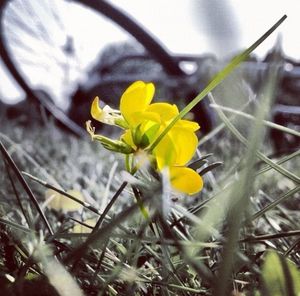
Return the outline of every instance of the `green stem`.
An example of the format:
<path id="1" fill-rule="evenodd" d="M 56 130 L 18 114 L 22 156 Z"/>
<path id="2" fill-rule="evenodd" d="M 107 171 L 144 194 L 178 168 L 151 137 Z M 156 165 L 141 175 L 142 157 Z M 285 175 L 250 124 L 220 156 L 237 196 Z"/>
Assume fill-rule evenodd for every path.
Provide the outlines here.
<path id="1" fill-rule="evenodd" d="M 164 130 L 152 144 L 149 148 L 149 151 L 152 151 L 176 123 L 176 122 L 182 118 L 196 106 L 202 99 L 225 79 L 238 65 L 248 57 L 250 53 L 254 50 L 272 33 L 277 29 L 277 28 L 288 16 L 284 15 L 264 34 L 254 43 L 248 48 L 240 54 L 233 58 L 230 63 L 225 66 L 224 69 L 217 73 L 208 85 L 178 114 Z"/>
<path id="2" fill-rule="evenodd" d="M 131 154 L 125 154 L 125 167 L 127 172 L 131 173 Z"/>
<path id="3" fill-rule="evenodd" d="M 147 221 L 148 220 L 150 219 L 150 216 L 141 199 L 140 193 L 138 189 L 134 186 L 132 186 L 132 187 L 136 200 L 141 212 Z"/>

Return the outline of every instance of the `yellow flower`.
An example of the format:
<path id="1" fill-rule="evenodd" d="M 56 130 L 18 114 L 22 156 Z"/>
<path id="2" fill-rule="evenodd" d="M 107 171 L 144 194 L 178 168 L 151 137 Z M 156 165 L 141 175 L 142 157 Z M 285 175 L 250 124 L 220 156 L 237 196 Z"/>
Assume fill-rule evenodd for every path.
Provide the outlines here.
<path id="1" fill-rule="evenodd" d="M 125 130 L 120 139 L 126 146 L 127 154 L 134 153 L 144 150 L 154 157 L 157 171 L 162 171 L 165 167 L 169 168 L 171 185 L 177 190 L 189 194 L 193 194 L 201 190 L 203 186 L 202 178 L 193 170 L 184 166 L 192 159 L 197 147 L 198 141 L 195 132 L 200 128 L 198 123 L 180 119 L 176 123 L 151 152 L 149 148 L 163 131 L 179 113 L 178 109 L 176 105 L 163 102 L 151 104 L 155 90 L 153 83 L 146 83 L 142 81 L 136 81 L 127 88 L 120 100 L 120 111 L 107 107 L 106 110 L 99 108 L 99 100 L 95 99 L 92 105 L 91 111 L 93 118 L 105 123 L 118 125 Z M 104 146 L 103 136 L 91 134 L 93 139 L 98 139 Z M 115 148 L 110 150 L 118 151 Z M 119 152 L 124 153 L 120 148 Z"/>
<path id="2" fill-rule="evenodd" d="M 154 141 L 165 128 L 179 113 L 177 106 L 162 102 L 150 104 L 153 98 L 154 92 L 154 85 L 151 83 L 145 83 L 141 81 L 137 81 L 132 84 L 124 93 L 121 98 L 120 105 L 121 113 L 128 125 L 129 129 L 126 130 L 123 136 L 123 140 L 136 149 L 144 135 L 148 140 L 148 145 L 154 142 Z M 184 120 L 179 120 L 169 132 L 168 135 L 173 135 L 173 138 L 180 139 L 180 137 L 175 137 L 175 134 L 179 133 L 183 135 L 186 133 L 184 141 L 190 136 L 192 138 L 186 144 L 191 142 L 193 143 L 198 142 L 197 138 L 194 133 L 199 129 L 199 125 L 195 122 Z M 193 155 L 196 149 L 192 149 L 192 153 Z"/>

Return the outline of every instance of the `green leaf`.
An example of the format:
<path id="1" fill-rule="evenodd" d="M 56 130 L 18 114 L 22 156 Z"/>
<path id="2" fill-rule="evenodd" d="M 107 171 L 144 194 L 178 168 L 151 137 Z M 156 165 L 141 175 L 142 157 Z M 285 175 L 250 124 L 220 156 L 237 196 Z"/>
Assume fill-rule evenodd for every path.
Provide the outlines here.
<path id="1" fill-rule="evenodd" d="M 263 286 L 265 290 L 263 294 L 274 296 L 300 296 L 300 273 L 296 266 L 291 261 L 280 255 L 274 251 L 268 251 L 262 270 L 262 274 Z"/>

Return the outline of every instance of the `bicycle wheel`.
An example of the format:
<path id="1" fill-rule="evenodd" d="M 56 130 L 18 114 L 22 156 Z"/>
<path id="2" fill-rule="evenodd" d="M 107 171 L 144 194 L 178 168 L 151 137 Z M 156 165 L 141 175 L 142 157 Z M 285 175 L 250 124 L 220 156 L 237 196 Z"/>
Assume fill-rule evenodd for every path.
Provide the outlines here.
<path id="1" fill-rule="evenodd" d="M 124 14 L 105 1 L 98 1 L 80 0 L 75 1 L 55 0 L 12 0 L 8 1 L 2 0 L 0 4 L 1 18 L 0 53 L 11 74 L 24 90 L 28 97 L 39 101 L 61 121 L 68 125 L 76 134 L 82 134 L 79 128 L 72 124 L 56 106 L 67 107 L 68 103 L 67 99 L 86 72 L 101 49 L 101 40 L 107 43 L 114 41 L 109 36 L 116 36 L 115 40 L 126 39 L 126 35 L 115 26 L 101 18 L 99 12 L 110 18 L 126 30 L 148 49 L 153 56 L 162 64 L 168 74 L 184 75 L 178 64 L 159 43 L 137 24 Z M 51 104 L 48 99 L 37 97 L 36 88 L 45 92 L 53 99 L 55 104 Z M 108 35 L 104 32 L 114 32 Z"/>
<path id="2" fill-rule="evenodd" d="M 115 27 L 104 20 L 100 15 L 78 3 L 73 1 L 55 0 L 33 0 L 29 1 L 25 0 L 10 0 L 3 4 L 2 19 L 2 39 L 9 59 L 15 67 L 17 71 L 31 89 L 41 88 L 47 91 L 54 99 L 55 103 L 62 107 L 66 107 L 66 98 L 71 93 L 76 84 L 82 77 L 101 49 L 101 39 L 107 42 L 126 38 L 126 35 Z M 118 36 L 114 39 L 108 37 L 110 36 L 103 34 L 107 31 L 113 31 L 112 35 Z M 88 24 L 78 25 L 77 19 L 88 20 Z M 96 26 L 103 29 L 95 30 Z M 93 30 L 96 34 L 92 35 Z"/>

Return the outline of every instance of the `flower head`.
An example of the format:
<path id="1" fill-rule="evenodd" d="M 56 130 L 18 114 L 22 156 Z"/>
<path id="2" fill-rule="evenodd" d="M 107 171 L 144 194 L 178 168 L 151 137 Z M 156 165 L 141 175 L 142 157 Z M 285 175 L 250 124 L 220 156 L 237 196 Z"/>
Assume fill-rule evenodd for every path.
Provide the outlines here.
<path id="1" fill-rule="evenodd" d="M 91 113 L 93 118 L 104 123 L 117 125 L 124 130 L 117 144 L 123 143 L 125 148 L 119 150 L 119 152 L 127 154 L 135 154 L 142 149 L 148 153 L 154 161 L 154 165 L 157 170 L 161 171 L 166 168 L 169 168 L 170 182 L 174 189 L 189 194 L 193 194 L 201 190 L 203 186 L 202 178 L 193 170 L 185 166 L 192 158 L 197 148 L 198 140 L 195 132 L 200 128 L 197 122 L 179 119 L 175 124 L 155 147 L 152 152 L 149 148 L 169 124 L 179 113 L 178 109 L 176 105 L 163 102 L 155 103 L 151 103 L 153 99 L 155 88 L 152 83 L 146 83 L 142 81 L 136 81 L 127 88 L 121 97 L 120 104 L 120 110 L 115 110 L 107 106 L 102 109 L 99 106 L 99 99 L 97 98 L 92 102 Z M 91 125 L 88 130 L 93 139 L 99 140 L 104 146 L 111 145 L 112 140 L 115 144 L 115 140 L 108 139 L 100 135 L 95 135 Z M 109 150 L 118 151 L 118 148 Z"/>

